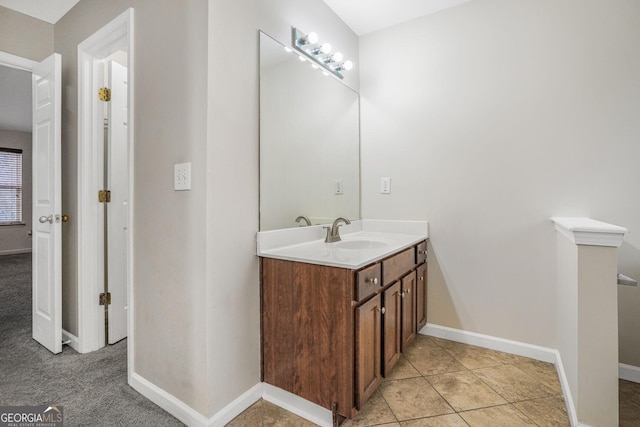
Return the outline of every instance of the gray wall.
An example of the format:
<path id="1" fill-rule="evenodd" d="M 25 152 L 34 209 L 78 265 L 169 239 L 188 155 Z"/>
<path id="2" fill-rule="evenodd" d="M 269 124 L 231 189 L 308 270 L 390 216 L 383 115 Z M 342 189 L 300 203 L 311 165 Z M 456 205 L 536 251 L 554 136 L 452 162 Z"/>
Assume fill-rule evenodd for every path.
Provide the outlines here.
<path id="1" fill-rule="evenodd" d="M 258 229 L 258 31 L 259 27 L 287 43 L 291 24 L 318 31 L 351 58 L 358 58 L 358 38 L 319 0 L 305 2 L 254 0 L 235 1 L 194 0 L 184 1 L 121 0 L 109 2 L 83 0 L 55 25 L 55 49 L 63 55 L 63 206 L 73 216 L 77 214 L 77 45 L 131 5 L 135 11 L 135 107 L 134 218 L 135 372 L 207 416 L 212 416 L 260 381 L 259 308 L 258 260 L 255 254 L 255 234 Z M 192 162 L 192 191 L 173 192 L 173 163 Z M 76 306 L 76 266 L 70 264 L 64 269 L 65 304 Z M 63 255 L 67 260 L 77 259 L 77 229 L 72 225 L 63 237 Z M 78 326 L 75 312 L 63 319 L 70 333 Z M 347 80 L 352 87 L 358 87 L 357 70 Z"/>
<path id="2" fill-rule="evenodd" d="M 210 414 L 214 414 L 257 383 L 260 379 L 259 292 L 259 271 L 255 240 L 258 227 L 258 75 L 258 28 L 284 43 L 289 44 L 292 24 L 306 32 L 315 31 L 348 58 L 354 58 L 354 68 L 345 78 L 346 83 L 357 90 L 359 85 L 358 38 L 321 0 L 209 0 L 209 92 L 207 167 L 207 303 L 209 382 L 212 403 Z"/>
<path id="3" fill-rule="evenodd" d="M 55 49 L 63 56 L 63 207 L 73 218 L 77 216 L 77 45 L 131 6 L 135 11 L 135 133 L 133 237 L 134 241 L 133 266 L 135 302 L 135 372 L 205 415 L 210 405 L 206 388 L 206 316 L 203 299 L 207 286 L 204 276 L 205 260 L 205 217 L 206 185 L 205 181 L 207 68 L 207 0 L 174 1 L 136 0 L 101 1 L 83 0 L 55 25 Z M 173 163 L 192 162 L 192 192 L 173 192 Z M 77 267 L 69 261 L 64 270 L 65 306 L 76 307 Z M 77 227 L 72 221 L 63 238 L 63 259 L 74 260 L 77 256 Z M 78 325 L 75 312 L 62 319 L 72 333 Z"/>
<path id="4" fill-rule="evenodd" d="M 32 215 L 32 133 L 28 132 L 5 130 L 0 129 L 0 147 L 22 149 L 23 195 L 23 221 L 26 225 L 6 226 L 0 226 L 0 255 L 9 253 L 30 252 L 32 245 L 32 239 L 27 233 L 31 231 Z"/>
<path id="5" fill-rule="evenodd" d="M 18 56 L 36 61 L 41 61 L 53 53 L 54 35 L 54 26 L 48 23 L 14 11 L 10 9 L 0 6 L 0 51 L 6 52 Z"/>
<path id="6" fill-rule="evenodd" d="M 632 231 L 620 251 L 620 271 L 640 278 L 640 201 L 638 197 L 640 141 L 640 3 L 636 1 L 478 0 L 361 38 L 363 209 L 364 217 L 422 219 L 431 221 L 428 322 L 558 349 L 556 329 L 563 316 L 556 317 L 555 260 L 555 232 L 550 216 L 586 216 L 627 227 Z M 640 364 L 640 345 L 631 353 L 622 350 L 629 337 L 621 337 L 621 362 Z M 379 176 L 392 177 L 392 194 L 387 196 L 378 193 Z M 621 319 L 638 313 L 638 299 L 634 308 L 621 309 Z"/>

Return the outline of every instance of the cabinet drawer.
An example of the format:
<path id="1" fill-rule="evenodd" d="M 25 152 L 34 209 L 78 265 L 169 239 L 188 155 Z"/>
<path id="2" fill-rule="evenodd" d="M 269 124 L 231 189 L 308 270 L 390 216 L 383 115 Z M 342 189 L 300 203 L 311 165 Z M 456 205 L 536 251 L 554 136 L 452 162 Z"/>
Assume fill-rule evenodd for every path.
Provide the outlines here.
<path id="1" fill-rule="evenodd" d="M 422 242 L 416 246 L 416 264 L 419 264 L 426 261 L 427 257 L 427 242 L 425 241 L 423 242 Z"/>
<path id="2" fill-rule="evenodd" d="M 415 266 L 416 257 L 415 256 L 415 247 L 412 247 L 383 261 L 382 260 L 383 283 L 383 287 L 402 277 Z"/>
<path id="3" fill-rule="evenodd" d="M 356 300 L 361 301 L 379 290 L 382 284 L 381 271 L 381 266 L 379 263 L 359 271 L 357 274 L 356 295 Z"/>

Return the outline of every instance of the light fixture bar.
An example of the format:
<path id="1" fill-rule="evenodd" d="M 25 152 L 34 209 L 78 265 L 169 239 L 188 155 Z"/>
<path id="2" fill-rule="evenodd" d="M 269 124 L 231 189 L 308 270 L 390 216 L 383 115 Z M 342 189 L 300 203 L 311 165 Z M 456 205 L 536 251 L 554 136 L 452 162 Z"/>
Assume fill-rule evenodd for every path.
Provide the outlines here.
<path id="1" fill-rule="evenodd" d="M 306 34 L 295 27 L 292 27 L 292 46 L 295 50 L 309 59 L 314 63 L 341 79 L 345 78 L 341 72 L 346 70 L 350 70 L 352 66 L 351 61 L 343 61 L 342 54 L 338 52 L 331 54 L 331 45 L 327 43 L 320 43 L 318 40 L 318 35 L 315 33 Z M 343 66 L 347 63 L 347 67 Z"/>

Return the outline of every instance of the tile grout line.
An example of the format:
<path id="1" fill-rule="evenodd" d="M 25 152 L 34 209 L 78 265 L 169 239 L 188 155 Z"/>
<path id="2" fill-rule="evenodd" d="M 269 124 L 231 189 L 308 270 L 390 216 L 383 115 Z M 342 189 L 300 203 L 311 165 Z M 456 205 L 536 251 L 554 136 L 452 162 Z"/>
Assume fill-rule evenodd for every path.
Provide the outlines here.
<path id="1" fill-rule="evenodd" d="M 442 349 L 465 368 L 469 372 L 483 384 L 507 402 L 507 405 L 511 407 L 535 425 L 539 426 L 538 424 L 513 404 L 516 403 L 521 402 L 520 400 L 513 402 L 511 402 L 504 396 L 488 384 L 474 372 L 474 370 L 466 367 L 458 357 L 446 348 L 439 345 L 439 343 L 435 340 L 435 344 Z M 522 371 L 525 375 L 534 379 L 536 383 L 541 383 L 545 388 L 549 388 L 536 379 L 516 366 L 516 362 L 504 362 L 493 357 L 489 354 L 486 354 L 487 357 L 497 362 L 499 366 L 511 365 Z M 493 405 L 485 407 L 476 408 L 466 411 L 455 411 L 466 424 L 466 421 L 459 413 L 499 406 L 504 406 L 504 404 L 499 405 Z M 543 396 L 538 398 L 523 400 L 525 401 L 548 398 L 553 396 Z M 444 396 L 440 396 L 451 406 Z M 439 395 L 441 394 L 432 386 Z M 480 370 L 484 368 L 476 368 Z"/>

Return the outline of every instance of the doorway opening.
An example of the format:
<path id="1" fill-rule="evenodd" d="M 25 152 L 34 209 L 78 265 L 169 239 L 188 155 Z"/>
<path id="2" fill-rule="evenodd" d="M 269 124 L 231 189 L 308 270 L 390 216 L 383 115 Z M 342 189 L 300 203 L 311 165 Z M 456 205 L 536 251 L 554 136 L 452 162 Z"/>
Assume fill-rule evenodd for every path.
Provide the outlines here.
<path id="1" fill-rule="evenodd" d="M 132 287 L 131 230 L 132 207 L 133 123 L 133 21 L 133 9 L 129 9 L 78 45 L 78 333 L 79 351 L 83 353 L 94 351 L 127 337 L 128 379 L 133 369 Z"/>

